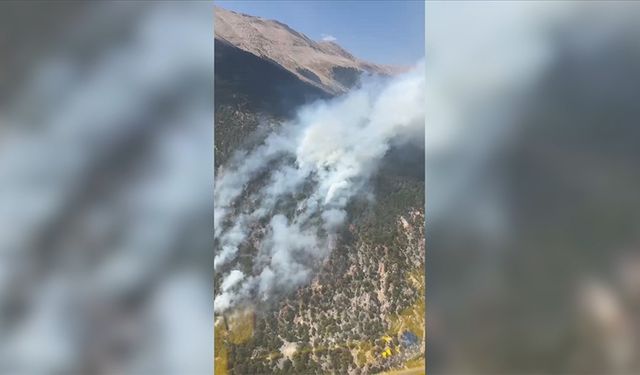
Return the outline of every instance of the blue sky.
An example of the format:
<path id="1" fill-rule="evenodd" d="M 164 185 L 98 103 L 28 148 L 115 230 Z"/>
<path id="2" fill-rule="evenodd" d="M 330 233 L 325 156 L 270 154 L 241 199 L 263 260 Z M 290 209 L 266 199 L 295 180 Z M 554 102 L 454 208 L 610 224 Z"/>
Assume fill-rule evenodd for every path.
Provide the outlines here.
<path id="1" fill-rule="evenodd" d="M 215 4 L 223 8 L 265 18 L 278 20 L 303 33 L 314 40 L 320 40 L 324 37 L 335 38 L 337 43 L 356 56 L 370 62 L 386 64 L 411 65 L 424 56 L 424 0 L 388 1 L 339 1 L 335 0 L 305 1 L 281 1 L 245 0 L 243 1 L 215 1 Z"/>

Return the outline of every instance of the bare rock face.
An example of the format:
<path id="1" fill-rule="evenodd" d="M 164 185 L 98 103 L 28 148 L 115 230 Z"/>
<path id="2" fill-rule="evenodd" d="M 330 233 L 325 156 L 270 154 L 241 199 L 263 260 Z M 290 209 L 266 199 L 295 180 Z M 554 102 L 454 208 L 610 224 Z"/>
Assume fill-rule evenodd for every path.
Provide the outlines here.
<path id="1" fill-rule="evenodd" d="M 345 92 L 358 82 L 358 77 L 363 73 L 390 75 L 398 72 L 399 68 L 375 64 L 358 59 L 334 42 L 329 41 L 317 42 L 277 21 L 264 19 L 235 12 L 216 7 L 214 24 L 216 41 L 224 44 L 228 44 L 261 58 L 272 62 L 280 66 L 294 75 L 299 79 L 331 95 L 339 94 Z"/>

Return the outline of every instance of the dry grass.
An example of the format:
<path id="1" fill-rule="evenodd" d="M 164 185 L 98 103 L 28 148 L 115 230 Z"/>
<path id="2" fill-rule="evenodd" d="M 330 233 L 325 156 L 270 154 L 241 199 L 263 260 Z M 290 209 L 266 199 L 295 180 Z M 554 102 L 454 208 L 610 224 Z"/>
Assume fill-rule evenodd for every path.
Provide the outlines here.
<path id="1" fill-rule="evenodd" d="M 254 318 L 253 311 L 249 309 L 236 312 L 228 317 L 227 320 L 229 328 L 228 337 L 229 342 L 236 344 L 240 344 L 245 342 L 253 336 L 254 324 Z"/>
<path id="2" fill-rule="evenodd" d="M 215 326 L 214 341 L 214 374 L 219 375 L 226 375 L 228 367 L 228 353 L 225 341 L 227 334 L 226 330 L 222 322 L 217 322 Z"/>
<path id="3" fill-rule="evenodd" d="M 425 298 L 424 300 L 425 284 L 424 275 L 421 270 L 409 274 L 407 277 L 410 283 L 414 285 L 419 289 L 420 293 L 423 297 L 418 299 L 415 304 L 406 309 L 399 315 L 391 319 L 391 327 L 388 333 L 393 336 L 399 333 L 407 330 L 413 332 L 422 341 L 424 340 L 425 332 Z"/>
<path id="4" fill-rule="evenodd" d="M 420 366 L 422 367 L 411 368 L 399 370 L 394 370 L 382 373 L 382 375 L 425 375 L 426 373 L 424 366 Z"/>
<path id="5" fill-rule="evenodd" d="M 253 311 L 249 310 L 244 310 L 233 314 L 226 319 L 230 330 L 226 329 L 222 318 L 218 319 L 215 324 L 214 341 L 214 374 L 219 375 L 226 375 L 228 371 L 228 352 L 227 343 L 239 344 L 244 342 L 251 338 L 253 334 L 254 323 L 253 318 Z"/>

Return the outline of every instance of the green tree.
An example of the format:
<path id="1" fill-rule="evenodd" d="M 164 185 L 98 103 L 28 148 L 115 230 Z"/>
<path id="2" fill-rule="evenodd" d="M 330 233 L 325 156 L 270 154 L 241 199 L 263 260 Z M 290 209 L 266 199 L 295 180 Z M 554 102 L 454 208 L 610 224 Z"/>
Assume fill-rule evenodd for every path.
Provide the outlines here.
<path id="1" fill-rule="evenodd" d="M 282 370 L 283 370 L 285 374 L 290 374 L 293 366 L 293 365 L 291 361 L 292 360 L 286 359 L 283 364 Z"/>

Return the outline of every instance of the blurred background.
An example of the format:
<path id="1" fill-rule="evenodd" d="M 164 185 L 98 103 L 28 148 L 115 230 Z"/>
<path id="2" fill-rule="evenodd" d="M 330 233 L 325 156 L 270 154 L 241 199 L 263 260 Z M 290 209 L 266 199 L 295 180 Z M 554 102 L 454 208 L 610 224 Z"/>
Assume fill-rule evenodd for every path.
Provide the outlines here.
<path id="1" fill-rule="evenodd" d="M 640 131 L 638 127 L 640 91 L 640 3 L 621 2 L 428 2 L 426 6 L 428 100 L 427 104 L 427 359 L 429 374 L 640 374 L 640 167 Z M 213 44 L 212 5 L 208 2 L 1 2 L 0 11 L 0 374 L 210 374 L 212 370 L 212 156 Z"/>
<path id="2" fill-rule="evenodd" d="M 213 5 L 208 2 L 91 2 L 3 1 L 0 6 L 0 374 L 211 374 L 213 370 L 212 272 L 213 74 Z"/>
<path id="3" fill-rule="evenodd" d="M 427 161 L 427 366 L 429 374 L 640 374 L 640 134 L 640 22 L 640 2 L 426 2 L 427 77 L 428 86 L 426 135 Z"/>

